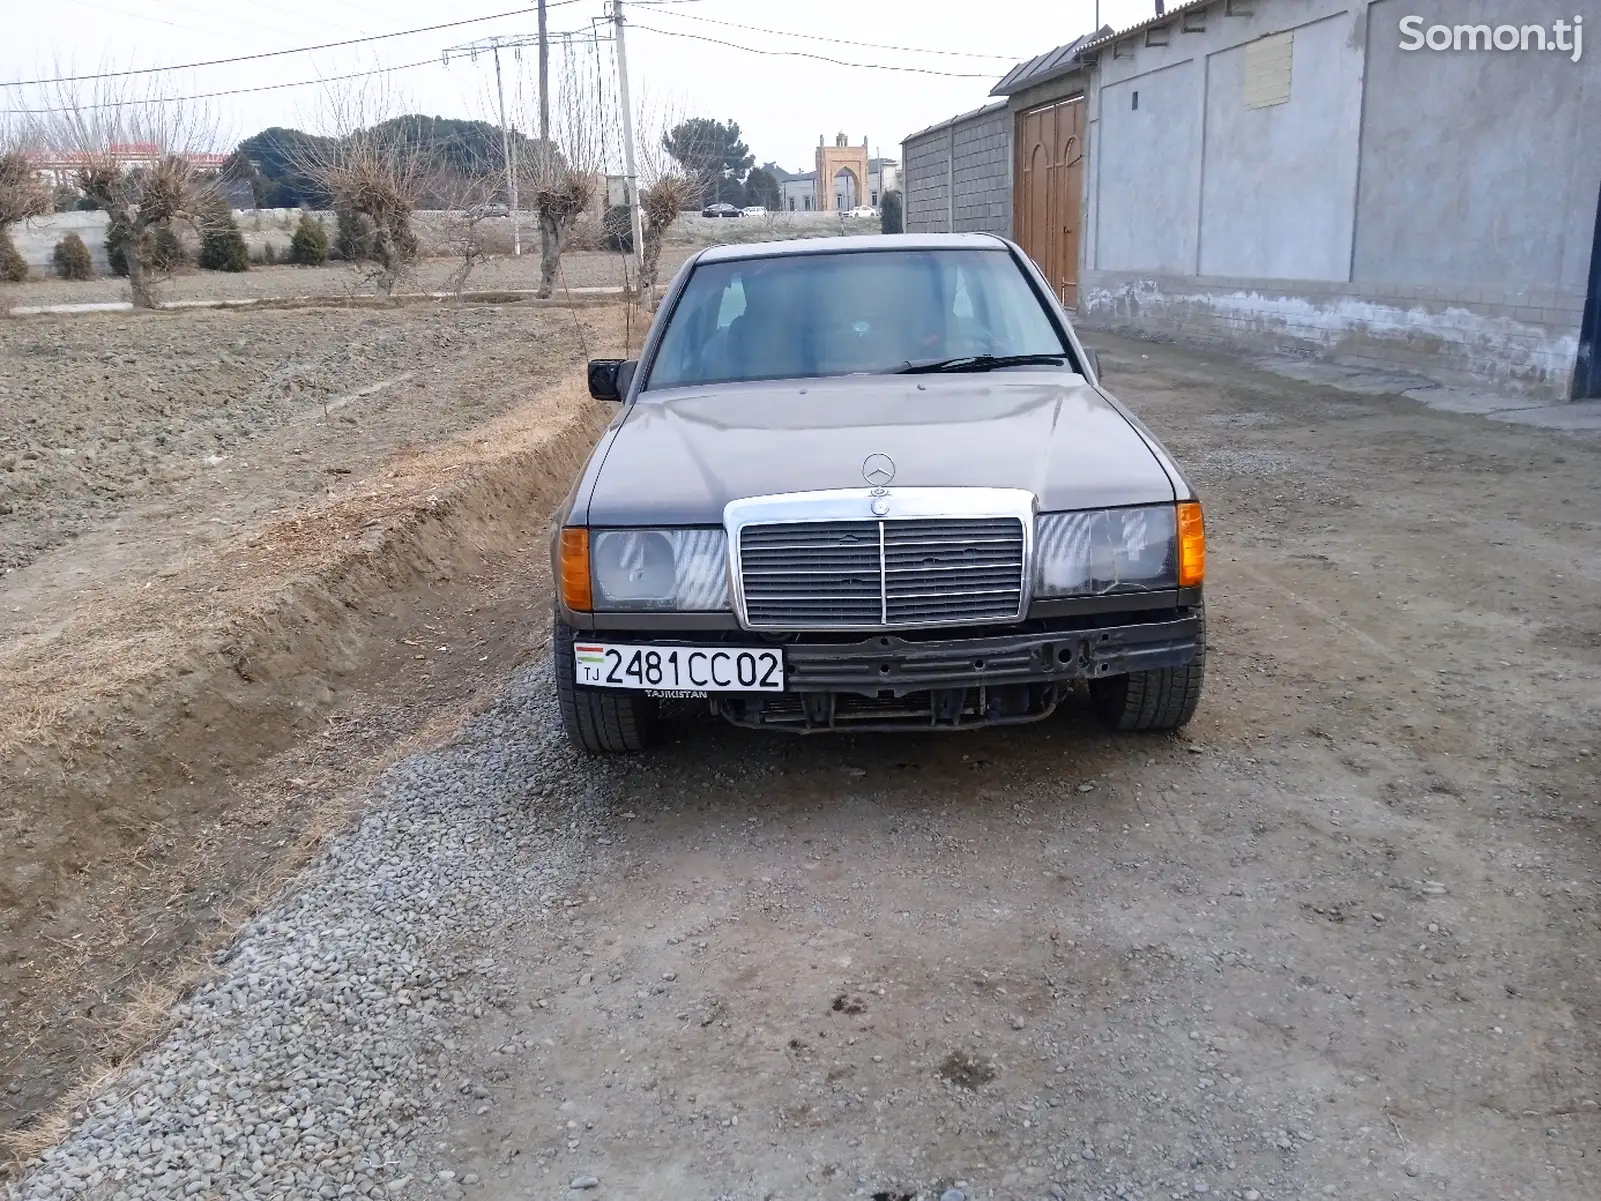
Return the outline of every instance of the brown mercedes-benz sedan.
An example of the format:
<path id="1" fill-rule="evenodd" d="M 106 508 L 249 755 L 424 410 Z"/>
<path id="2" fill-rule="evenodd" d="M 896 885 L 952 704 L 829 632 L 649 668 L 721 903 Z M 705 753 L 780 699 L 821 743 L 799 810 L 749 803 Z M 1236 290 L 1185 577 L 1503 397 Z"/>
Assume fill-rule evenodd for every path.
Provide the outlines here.
<path id="1" fill-rule="evenodd" d="M 692 698 L 739 725 L 794 731 L 966 728 L 1043 719 L 1082 680 L 1101 715 L 1118 730 L 1171 730 L 1190 720 L 1200 696 L 1204 669 L 1204 528 L 1196 495 L 1153 434 L 1100 386 L 1095 356 L 1081 345 L 1044 278 L 1015 244 L 989 235 L 895 235 L 718 247 L 697 253 L 672 280 L 637 360 L 595 360 L 588 367 L 592 395 L 621 405 L 572 490 L 553 531 L 555 675 L 568 735 L 588 751 L 637 751 L 648 745 L 661 699 Z"/>

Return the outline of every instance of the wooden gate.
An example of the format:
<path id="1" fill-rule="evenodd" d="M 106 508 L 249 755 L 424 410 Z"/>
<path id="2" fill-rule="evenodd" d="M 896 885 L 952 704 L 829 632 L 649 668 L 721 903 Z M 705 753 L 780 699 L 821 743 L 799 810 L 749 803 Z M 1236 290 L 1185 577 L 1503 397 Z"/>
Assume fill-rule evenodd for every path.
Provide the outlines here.
<path id="1" fill-rule="evenodd" d="M 1016 119 L 1014 187 L 1015 236 L 1018 243 L 1042 270 L 1065 307 L 1076 309 L 1078 302 L 1079 250 L 1082 208 L 1085 120 L 1083 96 L 1020 112 Z"/>

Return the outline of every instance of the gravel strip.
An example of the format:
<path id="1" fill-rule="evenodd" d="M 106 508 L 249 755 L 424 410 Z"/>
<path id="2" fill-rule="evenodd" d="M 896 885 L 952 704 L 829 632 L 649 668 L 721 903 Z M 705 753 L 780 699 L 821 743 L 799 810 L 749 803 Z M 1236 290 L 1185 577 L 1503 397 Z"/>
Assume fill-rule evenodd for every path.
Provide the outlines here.
<path id="1" fill-rule="evenodd" d="M 219 973 L 179 1008 L 180 1027 L 80 1113 L 75 1131 L 6 1191 L 11 1201 L 72 1197 L 130 1199 L 221 1196 L 243 1199 L 386 1197 L 422 1191 L 417 1166 L 426 1135 L 439 1126 L 449 1090 L 473 1090 L 452 1073 L 456 1029 L 497 999 L 494 961 L 471 958 L 471 948 L 551 890 L 575 865 L 582 842 L 599 825 L 604 772 L 562 770 L 567 758 L 545 665 L 523 671 L 495 709 L 467 724 L 458 743 L 408 758 L 380 779 L 373 808 L 357 829 L 337 840 L 285 903 L 250 924 L 219 958 Z"/>

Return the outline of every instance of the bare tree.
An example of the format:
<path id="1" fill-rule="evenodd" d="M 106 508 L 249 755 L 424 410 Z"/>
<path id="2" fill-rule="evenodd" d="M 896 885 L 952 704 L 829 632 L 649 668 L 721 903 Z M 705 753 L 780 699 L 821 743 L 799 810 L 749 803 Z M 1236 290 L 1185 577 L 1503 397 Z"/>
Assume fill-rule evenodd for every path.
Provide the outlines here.
<path id="1" fill-rule="evenodd" d="M 445 279 L 444 288 L 460 297 L 472 272 L 477 264 L 489 256 L 490 250 L 486 234 L 491 222 L 499 213 L 494 199 L 499 193 L 502 180 L 496 164 L 474 164 L 465 174 L 442 183 L 445 194 L 440 248 L 449 255 L 460 260 Z"/>
<path id="2" fill-rule="evenodd" d="M 668 229 L 700 192 L 686 174 L 668 173 L 656 178 L 648 188 L 642 188 L 642 232 L 644 244 L 640 257 L 639 288 L 642 296 L 651 294 L 657 282 L 663 240 Z"/>
<path id="3" fill-rule="evenodd" d="M 199 227 L 217 204 L 219 177 L 198 159 L 217 145 L 217 125 L 209 109 L 167 94 L 159 82 L 135 83 L 135 77 L 67 81 L 47 86 L 36 118 L 36 138 L 55 157 L 72 163 L 73 182 L 83 196 L 108 215 L 110 241 L 120 242 L 127 265 L 131 295 L 134 307 L 158 307 L 157 278 L 152 271 L 153 231 L 180 221 Z"/>
<path id="4" fill-rule="evenodd" d="M 40 176 L 34 159 L 36 148 L 32 138 L 19 121 L 0 112 L 0 230 L 19 222 L 51 212 L 53 208 L 53 191 Z"/>
<path id="5" fill-rule="evenodd" d="M 531 196 L 541 233 L 541 277 L 538 296 L 552 296 L 563 253 L 579 218 L 591 207 L 596 195 L 603 163 L 602 130 L 596 80 L 586 73 L 570 42 L 566 44 L 553 87 L 552 124 L 549 143 L 535 141 L 525 149 L 517 165 L 523 192 Z"/>
<path id="6" fill-rule="evenodd" d="M 53 193 L 38 175 L 30 141 L 20 123 L 0 113 L 0 281 L 14 280 L 19 283 L 27 277 L 27 264 L 10 240 L 9 229 L 11 225 L 48 213 L 53 210 Z"/>
<path id="7" fill-rule="evenodd" d="M 698 207 L 707 195 L 715 195 L 719 179 L 723 176 L 721 147 L 712 134 L 718 122 L 689 117 L 678 102 L 669 100 L 656 104 L 644 102 L 637 122 L 641 140 L 639 166 L 643 187 L 648 188 L 663 179 L 680 178 L 687 181 L 691 190 L 685 203 Z"/>
<path id="8" fill-rule="evenodd" d="M 551 297 L 560 267 L 561 257 L 579 219 L 592 203 L 597 187 L 595 174 L 572 166 L 552 164 L 545 169 L 544 177 L 530 189 L 541 230 L 541 279 L 537 295 Z"/>
<path id="9" fill-rule="evenodd" d="M 677 142 L 682 159 L 668 151 L 670 131 L 694 128 L 694 123 L 685 121 L 676 106 L 664 105 L 655 111 L 640 114 L 641 148 L 638 163 L 640 173 L 643 246 L 640 250 L 639 292 L 642 297 L 651 295 L 658 279 L 661 250 L 666 233 L 686 208 L 697 204 L 711 182 L 704 169 L 696 169 L 693 164 L 710 160 L 710 153 L 682 147 L 681 135 Z"/>
<path id="10" fill-rule="evenodd" d="M 400 108 L 381 82 L 328 91 L 320 121 L 324 137 L 303 140 L 291 152 L 291 166 L 311 180 L 328 196 L 336 213 L 357 216 L 370 224 L 377 290 L 387 298 L 415 263 L 421 247 L 412 221 L 421 196 L 439 187 L 437 160 L 412 122 L 399 116 Z"/>

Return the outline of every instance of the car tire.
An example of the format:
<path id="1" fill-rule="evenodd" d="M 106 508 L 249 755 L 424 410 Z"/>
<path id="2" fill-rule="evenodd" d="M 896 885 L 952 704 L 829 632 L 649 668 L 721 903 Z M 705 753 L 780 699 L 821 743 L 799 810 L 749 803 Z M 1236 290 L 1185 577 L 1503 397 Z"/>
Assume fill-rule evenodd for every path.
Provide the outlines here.
<path id="1" fill-rule="evenodd" d="M 1152 732 L 1173 731 L 1187 724 L 1195 713 L 1203 688 L 1206 652 L 1206 622 L 1204 607 L 1199 610 L 1200 621 L 1194 659 L 1189 665 L 1133 673 L 1090 681 L 1091 699 L 1102 722 L 1117 732 Z"/>
<path id="2" fill-rule="evenodd" d="M 553 627 L 553 657 L 560 713 L 564 730 L 571 743 L 585 751 L 598 754 L 635 753 L 645 750 L 654 739 L 659 705 L 655 699 L 633 691 L 580 687 L 576 682 L 573 629 L 557 619 Z"/>

